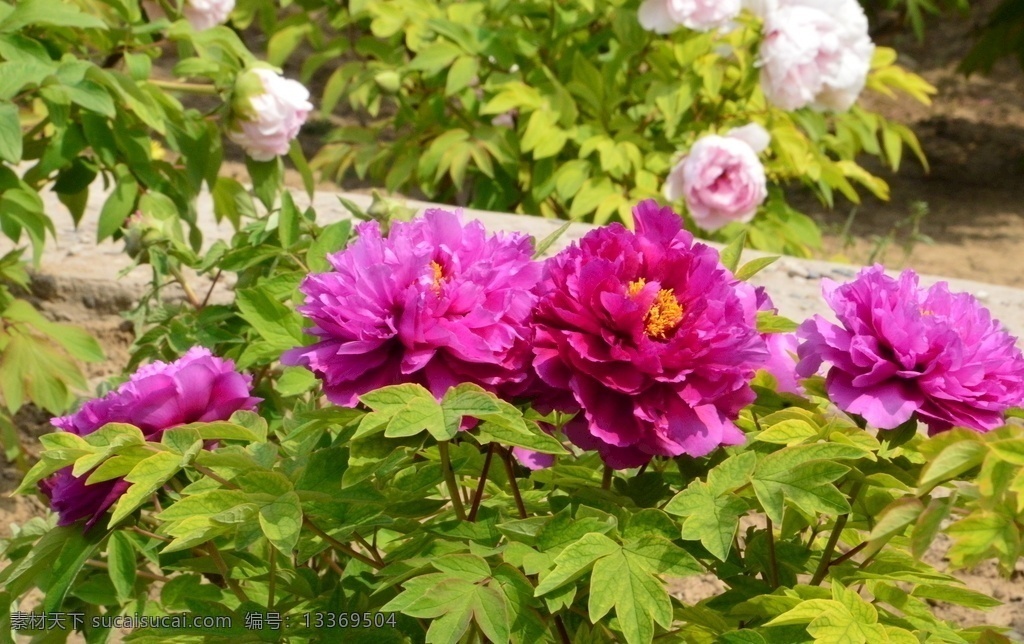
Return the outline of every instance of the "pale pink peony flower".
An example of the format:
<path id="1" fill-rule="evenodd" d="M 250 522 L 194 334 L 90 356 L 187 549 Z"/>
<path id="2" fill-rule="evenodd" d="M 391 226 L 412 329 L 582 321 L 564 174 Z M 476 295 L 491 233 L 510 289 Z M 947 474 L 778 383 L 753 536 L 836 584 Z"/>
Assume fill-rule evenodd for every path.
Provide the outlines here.
<path id="1" fill-rule="evenodd" d="M 645 0 L 639 10 L 639 20 L 642 27 L 647 30 L 662 34 L 670 33 L 681 26 L 698 31 L 708 31 L 726 26 L 739 15 L 741 8 L 741 0 Z"/>
<path id="2" fill-rule="evenodd" d="M 234 108 L 234 119 L 228 134 L 230 139 L 244 148 L 250 157 L 258 161 L 266 161 L 288 153 L 291 141 L 296 137 L 313 107 L 309 100 L 309 91 L 297 81 L 287 79 L 268 69 L 257 68 L 248 71 L 240 77 L 237 85 L 242 91 L 251 90 L 253 77 L 259 81 L 256 92 L 236 97 Z"/>
<path id="3" fill-rule="evenodd" d="M 183 15 L 196 31 L 202 31 L 226 23 L 235 6 L 235 0 L 186 0 L 182 9 Z"/>
<path id="4" fill-rule="evenodd" d="M 793 110 L 808 106 L 817 110 L 845 111 L 853 105 L 865 85 L 875 48 L 868 34 L 868 23 L 862 8 L 855 0 L 778 0 L 765 8 L 764 37 L 760 51 L 761 79 L 762 88 L 769 101 L 784 109 Z"/>
<path id="5" fill-rule="evenodd" d="M 724 136 L 710 135 L 700 138 L 692 147 L 689 154 L 671 170 L 664 187 L 664 196 L 671 201 L 684 199 L 691 215 L 697 224 L 706 230 L 712 231 L 734 222 L 746 223 L 752 219 L 767 196 L 766 178 L 764 168 L 757 155 L 769 145 L 771 135 L 758 124 L 751 124 L 731 131 Z"/>

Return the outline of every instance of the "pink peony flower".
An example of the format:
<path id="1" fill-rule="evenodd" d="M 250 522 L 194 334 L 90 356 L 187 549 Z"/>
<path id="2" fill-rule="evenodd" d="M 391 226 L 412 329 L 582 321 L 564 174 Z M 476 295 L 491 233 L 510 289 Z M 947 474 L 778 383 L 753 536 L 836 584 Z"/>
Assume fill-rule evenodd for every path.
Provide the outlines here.
<path id="1" fill-rule="evenodd" d="M 108 423 L 128 423 L 140 428 L 147 440 L 159 440 L 164 430 L 188 423 L 227 420 L 235 411 L 254 408 L 261 399 L 250 396 L 251 377 L 236 372 L 232 361 L 213 356 L 208 349 L 197 347 L 189 350 L 181 359 L 169 364 L 158 361 L 140 368 L 129 380 L 102 398 L 89 400 L 74 414 L 53 419 L 52 424 L 61 430 L 84 436 L 96 431 Z M 52 508 L 60 515 L 59 525 L 67 525 L 87 517 L 86 529 L 91 528 L 130 486 L 122 478 L 86 485 L 88 474 L 75 478 L 68 466 L 40 484 L 40 489 L 50 500 Z"/>
<path id="2" fill-rule="evenodd" d="M 760 48 L 761 84 L 768 101 L 784 109 L 793 110 L 808 106 L 814 109 L 844 111 L 851 107 L 864 87 L 874 52 L 874 46 L 868 34 L 868 22 L 857 0 L 779 0 L 777 5 L 766 10 L 763 41 Z"/>
<path id="3" fill-rule="evenodd" d="M 797 378 L 796 369 L 797 362 L 796 358 L 799 342 L 795 333 L 767 333 L 761 335 L 766 343 L 768 351 L 768 359 L 763 368 L 776 380 L 778 392 L 803 395 L 804 391 Z M 767 311 L 777 314 L 778 310 L 763 287 L 758 287 L 756 291 L 757 307 L 759 311 Z"/>
<path id="4" fill-rule="evenodd" d="M 752 288 L 737 282 L 721 264 L 716 250 L 694 242 L 675 213 L 648 200 L 635 208 L 636 234 L 617 224 L 591 231 L 581 241 L 548 260 L 534 323 L 534 367 L 540 379 L 551 388 L 573 396 L 562 412 L 583 411 L 565 427 L 565 434 L 582 449 L 597 449 L 612 468 L 638 467 L 655 455 L 705 455 L 718 446 L 742 443 L 744 434 L 732 423 L 741 409 L 755 398 L 748 382 L 767 357 L 763 340 L 757 332 Z"/>
<path id="5" fill-rule="evenodd" d="M 532 291 L 541 276 L 541 264 L 532 260 L 532 245 L 527 235 L 488 236 L 480 222 L 461 223 L 459 215 L 434 208 L 412 223 L 396 222 L 386 240 L 375 222 L 360 224 L 358 240 L 347 249 L 329 256 L 335 271 L 307 276 L 301 287 L 308 300 L 299 310 L 315 324 L 309 332 L 320 339 L 316 344 L 287 351 L 283 359 L 286 364 L 306 366 L 322 380 L 329 401 L 349 408 L 358 404 L 358 396 L 384 386 L 402 383 L 420 383 L 440 398 L 452 386 L 469 381 L 496 392 L 525 383 L 529 358 L 529 321 L 537 299 Z"/>
<path id="6" fill-rule="evenodd" d="M 896 279 L 887 276 L 880 265 L 863 270 L 854 281 L 841 286 L 824 279 L 822 293 L 839 320 L 838 326 L 817 315 L 803 324 L 798 332 L 800 339 L 798 372 L 805 376 L 813 375 L 824 361 L 831 364 L 825 383 L 831 400 L 844 411 L 859 415 L 876 428 L 892 429 L 916 416 L 927 424 L 932 434 L 957 425 L 984 432 L 1001 426 L 1005 410 L 1024 401 L 1024 359 L 1012 336 L 969 294 L 950 292 L 946 283 L 938 283 L 927 289 L 919 288 L 917 274 L 906 270 Z"/>
<path id="7" fill-rule="evenodd" d="M 309 100 L 309 91 L 296 81 L 287 79 L 268 69 L 254 68 L 241 75 L 236 86 L 236 98 L 233 104 L 233 120 L 228 132 L 229 138 L 244 148 L 250 157 L 258 161 L 266 161 L 288 153 L 291 141 L 297 136 L 313 107 Z"/>
<path id="8" fill-rule="evenodd" d="M 760 125 L 751 124 L 742 128 L 732 130 L 724 136 L 708 135 L 699 139 L 684 158 L 671 170 L 664 186 L 664 196 L 671 201 L 685 199 L 688 209 L 697 224 L 706 230 L 712 231 L 733 222 L 746 223 L 753 219 L 759 207 L 767 197 L 766 177 L 764 168 L 757 155 L 767 147 L 771 136 Z"/>
<path id="9" fill-rule="evenodd" d="M 741 8 L 741 0 L 644 0 L 639 10 L 639 20 L 642 27 L 647 30 L 662 34 L 670 33 L 681 26 L 698 31 L 708 31 L 725 26 L 739 15 Z"/>
<path id="10" fill-rule="evenodd" d="M 202 31 L 226 23 L 235 6 L 235 0 L 186 0 L 182 9 L 183 15 L 196 31 Z"/>

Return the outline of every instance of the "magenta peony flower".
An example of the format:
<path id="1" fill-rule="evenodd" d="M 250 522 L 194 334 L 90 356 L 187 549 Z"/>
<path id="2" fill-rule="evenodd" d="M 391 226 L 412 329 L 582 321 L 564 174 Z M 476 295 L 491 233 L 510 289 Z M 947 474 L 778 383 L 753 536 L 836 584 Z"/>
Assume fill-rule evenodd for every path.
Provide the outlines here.
<path id="1" fill-rule="evenodd" d="M 538 375 L 548 386 L 571 394 L 573 403 L 562 411 L 583 410 L 565 429 L 566 435 L 582 449 L 597 449 L 612 468 L 638 467 L 654 456 L 705 455 L 718 446 L 742 443 L 744 434 L 732 423 L 739 411 L 755 397 L 748 383 L 767 357 L 765 344 L 757 332 L 753 288 L 738 282 L 721 264 L 716 250 L 694 242 L 692 236 L 681 228 L 681 219 L 669 209 L 647 200 L 635 207 L 636 234 L 617 224 L 591 231 L 580 241 L 547 262 L 535 319 L 534 365 Z"/>
<path id="2" fill-rule="evenodd" d="M 309 91 L 297 81 L 287 79 L 268 69 L 254 68 L 240 75 L 236 83 L 232 120 L 227 133 L 229 138 L 241 146 L 252 159 L 259 161 L 268 161 L 276 157 L 288 154 L 291 142 L 297 136 L 313 107 L 309 100 Z"/>
<path id="3" fill-rule="evenodd" d="M 912 271 L 904 271 L 897 280 L 886 275 L 880 265 L 863 270 L 854 281 L 840 286 L 829 280 L 823 281 L 823 294 L 839 320 L 838 326 L 817 315 L 801 325 L 798 372 L 805 376 L 813 375 L 824 361 L 831 364 L 825 383 L 831 400 L 844 411 L 860 415 L 877 428 L 893 429 L 915 415 L 927 424 L 932 434 L 958 425 L 984 432 L 1002 425 L 1005 410 L 1024 401 L 1024 359 L 1012 336 L 970 294 L 952 294 L 944 282 L 923 290 L 918 285 L 918 276 Z"/>
<path id="4" fill-rule="evenodd" d="M 767 333 L 762 335 L 766 343 L 769 355 L 766 363 L 763 368 L 776 380 L 778 392 L 803 395 L 804 391 L 797 378 L 796 369 L 797 362 L 796 358 L 799 341 L 795 333 Z M 778 310 L 764 288 L 759 286 L 756 290 L 757 311 L 768 311 L 778 315 Z"/>
<path id="5" fill-rule="evenodd" d="M 488 236 L 479 221 L 463 225 L 458 214 L 433 208 L 411 223 L 395 222 L 386 240 L 375 222 L 360 224 L 358 240 L 347 249 L 329 256 L 335 271 L 307 276 L 301 288 L 308 302 L 298 309 L 316 325 L 309 332 L 320 339 L 316 344 L 287 351 L 283 363 L 306 366 L 322 380 L 329 401 L 349 408 L 358 404 L 358 396 L 384 386 L 402 383 L 421 383 L 439 398 L 453 385 L 470 382 L 499 393 L 526 382 L 529 359 L 529 320 L 537 299 L 532 290 L 541 277 L 541 265 L 531 259 L 532 246 L 528 235 Z"/>
<path id="6" fill-rule="evenodd" d="M 706 135 L 697 140 L 688 153 L 670 172 L 663 189 L 664 195 L 670 201 L 685 199 L 689 211 L 695 222 L 705 230 L 714 231 L 732 222 L 747 223 L 753 219 L 759 207 L 767 197 L 766 175 L 758 154 L 768 147 L 771 136 L 761 125 L 753 123 L 746 126 L 732 130 L 724 136 Z"/>
<path id="7" fill-rule="evenodd" d="M 89 400 L 74 414 L 53 419 L 52 424 L 61 430 L 84 436 L 96 431 L 108 423 L 125 423 L 137 426 L 148 440 L 159 440 L 164 430 L 188 423 L 227 420 L 235 411 L 254 408 L 261 399 L 250 396 L 251 377 L 236 372 L 232 361 L 213 356 L 208 349 L 196 346 L 175 362 L 169 364 L 158 361 L 140 368 L 128 381 L 101 398 Z M 60 516 L 59 525 L 68 525 L 88 516 L 86 529 L 91 528 L 128 488 L 129 484 L 122 479 L 118 479 L 87 485 L 88 474 L 75 478 L 68 466 L 40 484 L 40 489 L 50 500 L 51 506 Z"/>

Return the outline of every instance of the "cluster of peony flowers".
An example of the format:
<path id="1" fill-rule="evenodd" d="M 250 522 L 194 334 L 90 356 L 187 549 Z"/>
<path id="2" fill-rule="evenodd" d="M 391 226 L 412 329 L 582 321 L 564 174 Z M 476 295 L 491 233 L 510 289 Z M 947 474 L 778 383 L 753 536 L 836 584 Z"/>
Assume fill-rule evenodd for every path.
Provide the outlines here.
<path id="1" fill-rule="evenodd" d="M 232 120 L 228 130 L 228 137 L 243 148 L 250 157 L 257 161 L 266 161 L 288 153 L 291 142 L 298 134 L 313 108 L 308 90 L 299 82 L 284 78 L 270 69 L 253 68 L 240 75 L 236 82 L 232 107 Z"/>
<path id="2" fill-rule="evenodd" d="M 237 410 L 252 410 L 261 399 L 250 396 L 251 377 L 236 372 L 232 361 L 213 356 L 207 348 L 195 347 L 173 363 L 155 362 L 140 368 L 128 381 L 101 398 L 89 400 L 74 414 L 53 419 L 52 424 L 61 430 L 83 436 L 93 433 L 108 423 L 127 423 L 138 427 L 148 440 L 159 440 L 164 430 L 188 423 L 226 420 Z M 86 485 L 89 473 L 74 477 L 69 466 L 39 484 L 40 489 L 50 500 L 51 506 L 59 515 L 59 525 L 67 525 L 87 517 L 86 529 L 92 527 L 99 519 L 128 489 L 129 484 L 121 478 Z"/>
<path id="3" fill-rule="evenodd" d="M 892 429 L 915 417 L 928 425 L 931 434 L 958 426 L 985 432 L 1001 426 L 1005 410 L 1024 401 L 1024 359 L 1013 338 L 971 294 L 951 293 L 944 282 L 925 289 L 919 287 L 917 274 L 907 270 L 895 279 L 886 275 L 880 265 L 864 269 L 853 282 L 841 286 L 825 279 L 822 293 L 837 317 L 839 325 L 816 316 L 801 325 L 798 372 L 804 376 L 814 375 L 825 361 L 831 365 L 825 381 L 830 400 L 843 410 L 860 416 L 877 428 Z"/>
<path id="4" fill-rule="evenodd" d="M 745 439 L 734 420 L 756 398 L 750 382 L 760 368 L 775 376 L 779 392 L 803 393 L 797 375 L 809 378 L 829 363 L 825 385 L 833 404 L 886 430 L 917 417 L 934 433 L 958 426 L 985 432 L 1000 426 L 1007 408 L 1024 403 L 1024 359 L 1012 336 L 970 295 L 950 293 L 944 282 L 923 290 L 911 270 L 894 280 L 875 265 L 846 285 L 824 282 L 824 295 L 839 324 L 815 315 L 794 334 L 761 334 L 756 327 L 758 311 L 777 311 L 768 294 L 734 278 L 713 248 L 697 243 L 674 211 L 645 200 L 634 209 L 635 233 L 618 224 L 597 228 L 544 263 L 533 259 L 530 239 L 523 235 L 488 235 L 479 222 L 463 223 L 459 214 L 436 209 L 411 222 L 395 222 L 386 238 L 375 221 L 361 224 L 354 244 L 328 256 L 333 271 L 309 275 L 300 287 L 308 302 L 299 311 L 311 320 L 316 343 L 286 352 L 283 363 L 308 367 L 323 383 L 327 399 L 340 406 L 357 407 L 360 395 L 388 385 L 417 382 L 441 399 L 451 386 L 472 382 L 507 399 L 522 399 L 544 414 L 553 410 L 576 415 L 563 427 L 566 437 L 582 450 L 596 450 L 610 468 L 640 467 L 654 457 L 701 456 Z M 176 362 L 144 366 L 116 390 L 53 422 L 61 430 L 87 436 L 109 422 L 133 423 L 149 439 L 158 440 L 164 430 L 186 423 L 225 420 L 236 410 L 253 409 L 260 399 L 251 396 L 251 378 L 203 348 L 193 348 Z M 67 467 L 39 485 L 64 525 L 83 519 L 90 528 L 129 487 L 122 478 L 88 485 Z M 554 457 L 515 449 L 518 460 L 531 469 L 551 466 Z"/>
<path id="5" fill-rule="evenodd" d="M 663 189 L 664 195 L 669 201 L 685 200 L 689 212 L 698 226 L 711 232 L 733 222 L 746 223 L 752 220 L 767 196 L 766 174 L 758 155 L 766 149 L 770 142 L 770 135 L 761 125 L 753 123 L 746 126 L 731 130 L 723 136 L 709 135 L 700 138 L 670 172 Z"/>

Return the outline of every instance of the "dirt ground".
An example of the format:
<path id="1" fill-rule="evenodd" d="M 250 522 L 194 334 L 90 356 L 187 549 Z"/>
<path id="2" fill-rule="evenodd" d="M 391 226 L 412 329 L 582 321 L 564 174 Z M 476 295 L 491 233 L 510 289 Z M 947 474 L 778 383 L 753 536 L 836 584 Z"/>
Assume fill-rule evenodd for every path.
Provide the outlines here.
<path id="1" fill-rule="evenodd" d="M 865 263 L 878 243 L 876 238 L 906 219 L 916 201 L 929 205 L 920 232 L 935 240 L 933 244 L 917 243 L 908 258 L 896 242 L 882 257 L 890 267 L 910 266 L 923 272 L 1024 288 L 1024 274 L 1017 262 L 1024 254 L 1024 75 L 1014 64 L 999 64 L 991 76 L 965 78 L 954 69 L 970 45 L 970 35 L 981 19 L 979 15 L 931 22 L 923 45 L 909 35 L 877 35 L 878 43 L 898 48 L 902 64 L 922 75 L 940 90 L 932 106 L 925 107 L 868 95 L 863 101 L 888 117 L 910 125 L 919 136 L 932 165 L 928 173 L 908 154 L 898 175 L 873 168 L 890 182 L 893 198 L 887 204 L 868 196 L 857 210 L 847 238 L 841 234 L 853 207 L 843 202 L 831 213 L 807 195 L 793 194 L 796 205 L 816 218 L 827 233 L 823 258 Z M 118 314 L 131 303 L 132 293 L 105 284 L 69 286 L 58 279 L 41 278 L 34 285 L 35 303 L 53 319 L 81 324 L 99 338 L 108 354 L 107 362 L 89 367 L 88 375 L 94 380 L 117 373 L 126 360 L 132 335 Z M 945 606 L 943 615 L 966 625 L 985 623 L 1010 627 L 1024 639 L 1024 565 L 1020 565 L 1012 579 L 1001 579 L 992 566 L 958 574 L 971 588 L 991 594 L 1006 604 L 986 614 Z M 17 486 L 22 474 L 0 454 L 0 538 L 10 534 L 10 523 L 20 523 L 43 512 L 43 504 L 32 496 L 10 498 L 9 492 Z M 29 406 L 15 418 L 26 446 L 33 452 L 38 435 L 49 430 L 48 416 Z M 672 587 L 686 601 L 697 601 L 718 591 L 717 580 L 697 578 Z M 928 557 L 941 568 L 945 544 L 939 542 Z M 244 167 L 235 160 L 225 168 L 227 174 L 244 176 Z M 972 4 L 991 9 L 997 1 L 983 0 Z"/>

